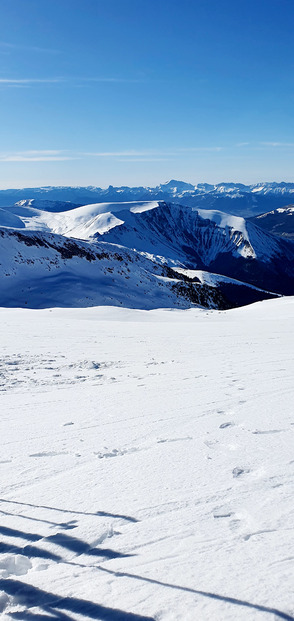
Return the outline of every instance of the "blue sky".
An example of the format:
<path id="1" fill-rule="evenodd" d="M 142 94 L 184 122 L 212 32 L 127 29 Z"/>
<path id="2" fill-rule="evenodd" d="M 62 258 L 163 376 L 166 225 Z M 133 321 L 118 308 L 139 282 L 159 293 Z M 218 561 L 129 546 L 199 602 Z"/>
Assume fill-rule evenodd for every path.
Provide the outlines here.
<path id="1" fill-rule="evenodd" d="M 294 0 L 0 0 L 0 106 L 1 120 L 0 163 L 0 188 L 46 185 L 154 185 L 172 178 L 193 182 L 237 181 L 251 183 L 266 180 L 293 181 L 294 145 Z"/>

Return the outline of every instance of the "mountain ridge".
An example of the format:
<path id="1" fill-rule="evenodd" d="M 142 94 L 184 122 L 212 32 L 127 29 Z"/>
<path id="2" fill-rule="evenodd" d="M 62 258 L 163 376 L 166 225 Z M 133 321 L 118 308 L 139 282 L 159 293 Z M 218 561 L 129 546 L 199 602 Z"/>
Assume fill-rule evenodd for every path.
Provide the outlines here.
<path id="1" fill-rule="evenodd" d="M 275 297 L 275 294 L 263 291 L 244 283 L 226 279 L 219 278 L 215 282 L 204 274 L 182 274 L 148 256 L 125 247 L 101 241 L 94 244 L 42 231 L 20 230 L 0 228 L 0 305 L 8 307 L 46 308 L 54 307 L 120 306 L 149 310 L 156 308 L 189 308 L 195 306 L 209 308 L 225 309 L 237 306 L 245 300 L 255 301 Z"/>
<path id="2" fill-rule="evenodd" d="M 266 182 L 247 185 L 233 182 L 226 182 L 215 184 L 200 183 L 193 184 L 173 179 L 154 187 L 144 186 L 131 187 L 127 186 L 120 186 L 116 187 L 111 185 L 107 188 L 103 188 L 96 186 L 43 186 L 35 188 L 25 188 L 0 190 L 0 207 L 8 207 L 20 200 L 34 200 L 60 201 L 64 203 L 71 202 L 79 205 L 97 202 L 118 202 L 134 200 L 138 201 L 163 200 L 180 202 L 185 205 L 208 209 L 216 209 L 229 213 L 246 217 L 252 217 L 284 206 L 293 202 L 294 190 L 294 182 Z"/>
<path id="3" fill-rule="evenodd" d="M 4 218 L 0 232 L 0 268 L 2 273 L 0 303 L 4 305 L 31 304 L 35 307 L 50 305 L 80 305 L 114 304 L 141 308 L 172 307 L 197 305 L 222 309 L 271 297 L 294 292 L 294 242 L 274 236 L 242 218 L 214 210 L 202 210 L 162 201 L 118 203 L 95 203 L 60 212 L 38 210 L 31 201 L 20 201 L 13 209 L 0 211 L 0 221 Z M 14 228 L 10 218 L 16 219 Z"/>
<path id="4" fill-rule="evenodd" d="M 261 228 L 277 236 L 285 238 L 294 240 L 294 204 L 285 207 L 279 208 L 252 218 L 251 221 Z"/>

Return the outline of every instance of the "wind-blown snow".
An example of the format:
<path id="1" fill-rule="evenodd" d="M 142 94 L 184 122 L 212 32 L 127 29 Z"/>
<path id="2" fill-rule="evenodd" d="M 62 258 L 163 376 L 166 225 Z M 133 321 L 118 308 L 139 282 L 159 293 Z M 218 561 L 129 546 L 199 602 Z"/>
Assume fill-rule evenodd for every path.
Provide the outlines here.
<path id="1" fill-rule="evenodd" d="M 31 218 L 25 220 L 26 226 L 31 230 L 42 230 L 76 238 L 87 240 L 97 233 L 102 234 L 124 222 L 116 214 L 121 212 L 142 213 L 158 207 L 159 203 L 155 201 L 153 202 L 97 203 L 82 206 L 67 211 L 53 212 L 33 210 Z M 26 216 L 29 213 L 27 206 Z"/>
<path id="2" fill-rule="evenodd" d="M 215 210 L 211 210 L 197 209 L 199 216 L 204 219 L 207 219 L 213 222 L 219 227 L 224 229 L 228 227 L 234 230 L 242 233 L 244 238 L 248 242 L 250 242 L 246 226 L 246 222 L 244 218 L 232 215 Z"/>
<path id="3" fill-rule="evenodd" d="M 33 310 L 0 309 L 1 351 L 1 497 L 0 591 L 1 621 L 47 619 L 82 621 L 105 619 L 112 621 L 253 621 L 293 620 L 293 430 L 293 323 L 294 298 L 281 298 L 226 312 L 191 310 L 139 311 L 111 308 Z"/>

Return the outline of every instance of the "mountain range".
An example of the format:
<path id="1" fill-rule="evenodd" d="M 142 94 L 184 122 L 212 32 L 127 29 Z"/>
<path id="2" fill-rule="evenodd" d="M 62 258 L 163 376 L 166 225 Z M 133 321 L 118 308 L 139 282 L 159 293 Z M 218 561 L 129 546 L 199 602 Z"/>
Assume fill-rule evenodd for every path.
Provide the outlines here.
<path id="1" fill-rule="evenodd" d="M 293 203 L 294 191 L 294 183 L 277 182 L 246 185 L 239 183 L 224 183 L 214 184 L 200 183 L 195 185 L 181 181 L 173 180 L 154 187 L 130 187 L 126 186 L 116 187 L 111 185 L 106 189 L 94 186 L 82 187 L 50 186 L 46 187 L 0 190 L 0 207 L 6 207 L 12 205 L 20 200 L 27 199 L 43 200 L 62 203 L 70 202 L 80 205 L 101 202 L 118 202 L 163 200 L 169 202 L 175 202 L 187 206 L 198 207 L 204 209 L 214 209 L 245 217 L 252 217 Z M 55 206 L 55 211 L 61 211 L 61 206 Z"/>
<path id="2" fill-rule="evenodd" d="M 164 201 L 143 201 L 96 203 L 79 206 L 69 203 L 24 198 L 9 207 L 0 209 L 0 305 L 5 306 L 26 306 L 30 307 L 116 305 L 138 308 L 179 307 L 199 306 L 224 309 L 279 295 L 294 294 L 294 242 L 263 230 L 252 221 L 215 210 L 205 210 Z"/>

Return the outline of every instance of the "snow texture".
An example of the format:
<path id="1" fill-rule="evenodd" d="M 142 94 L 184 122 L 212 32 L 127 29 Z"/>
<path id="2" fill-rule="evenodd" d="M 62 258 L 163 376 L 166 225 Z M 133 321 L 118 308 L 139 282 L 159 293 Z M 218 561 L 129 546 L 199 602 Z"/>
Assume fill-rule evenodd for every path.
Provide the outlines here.
<path id="1" fill-rule="evenodd" d="M 197 310 L 129 310 L 121 308 L 53 309 L 49 310 L 1 309 L 1 470 L 0 621 L 87 621 L 95 619 L 114 621 L 272 621 L 294 619 L 293 582 L 293 431 L 293 332 L 294 298 L 280 298 L 225 312 Z"/>

